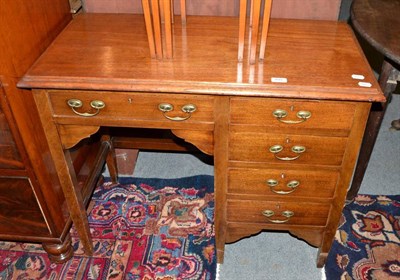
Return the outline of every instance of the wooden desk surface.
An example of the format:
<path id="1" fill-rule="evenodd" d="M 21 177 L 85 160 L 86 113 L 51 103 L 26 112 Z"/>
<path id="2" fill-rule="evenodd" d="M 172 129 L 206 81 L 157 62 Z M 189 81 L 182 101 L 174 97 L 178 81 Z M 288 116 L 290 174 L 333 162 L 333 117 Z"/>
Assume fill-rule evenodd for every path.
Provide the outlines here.
<path id="1" fill-rule="evenodd" d="M 170 60 L 154 60 L 150 58 L 143 17 L 139 15 L 109 14 L 84 14 L 75 18 L 19 83 L 20 87 L 39 88 L 97 89 L 106 90 L 168 92 L 245 95 L 342 100 L 384 101 L 371 70 L 361 52 L 348 25 L 340 22 L 272 19 L 267 42 L 266 57 L 264 62 L 250 66 L 245 59 L 243 64 L 237 63 L 238 18 L 220 17 L 190 17 L 186 28 L 182 28 L 178 20 L 174 23 L 174 58 Z M 352 73 L 365 76 L 363 82 L 372 83 L 371 88 L 359 87 L 358 80 L 352 79 Z M 284 84 L 271 82 L 272 77 L 279 78 L 287 78 L 288 82 Z"/>

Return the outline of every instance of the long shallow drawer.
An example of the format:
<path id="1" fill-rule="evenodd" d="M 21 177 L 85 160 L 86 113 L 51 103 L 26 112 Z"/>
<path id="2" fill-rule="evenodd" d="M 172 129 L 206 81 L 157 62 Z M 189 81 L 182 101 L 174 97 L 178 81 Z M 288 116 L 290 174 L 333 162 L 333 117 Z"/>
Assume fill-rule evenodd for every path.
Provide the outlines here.
<path id="1" fill-rule="evenodd" d="M 329 198 L 333 197 L 339 174 L 337 171 L 291 170 L 265 169 L 252 169 L 239 168 L 235 169 L 229 169 L 228 182 L 228 193 L 264 196 L 301 197 L 306 197 Z"/>
<path id="2" fill-rule="evenodd" d="M 257 133 L 243 131 L 242 128 L 238 129 L 231 127 L 230 135 L 229 160 L 253 162 L 280 163 L 310 164 L 323 165 L 340 166 L 347 144 L 347 138 L 341 137 L 308 136 L 302 135 L 289 135 L 279 134 Z"/>
<path id="3" fill-rule="evenodd" d="M 227 205 L 227 218 L 228 222 L 260 223 L 267 224 L 307 225 L 318 226 L 325 226 L 330 208 L 330 204 L 301 202 L 266 201 L 242 200 L 228 200 Z"/>
<path id="4" fill-rule="evenodd" d="M 273 128 L 284 128 L 301 130 L 303 129 L 334 130 L 338 132 L 350 131 L 352 125 L 356 106 L 354 103 L 348 102 L 318 101 L 295 100 L 287 99 L 259 98 L 247 98 L 237 97 L 231 99 L 230 107 L 231 113 L 231 124 L 247 124 L 260 125 Z M 309 112 L 310 116 L 307 118 L 300 117 L 305 116 L 303 112 Z M 281 115 L 286 112 L 286 116 Z"/>
<path id="5" fill-rule="evenodd" d="M 101 92 L 81 91 L 50 91 L 49 96 L 53 110 L 53 116 L 61 118 L 64 117 L 78 117 L 83 120 L 101 118 L 103 121 L 109 119 L 122 121 L 127 120 L 138 120 L 173 123 L 213 123 L 213 97 L 207 96 L 150 93 Z M 92 107 L 92 101 L 102 101 L 105 107 L 98 110 Z M 81 101 L 82 107 L 71 108 L 68 104 L 70 99 L 70 104 L 77 100 Z M 163 108 L 170 111 L 164 112 L 159 109 L 160 104 L 164 104 Z M 190 110 L 194 108 L 192 105 L 196 106 L 194 112 L 186 112 L 182 110 Z M 87 113 L 86 116 L 81 115 Z"/>

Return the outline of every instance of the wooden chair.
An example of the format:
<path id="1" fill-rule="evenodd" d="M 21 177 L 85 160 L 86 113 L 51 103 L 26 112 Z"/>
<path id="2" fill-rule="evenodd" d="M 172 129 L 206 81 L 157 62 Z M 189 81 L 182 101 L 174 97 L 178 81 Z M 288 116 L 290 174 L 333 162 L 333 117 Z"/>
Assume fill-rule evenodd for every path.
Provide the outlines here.
<path id="1" fill-rule="evenodd" d="M 147 33 L 149 44 L 150 54 L 152 58 L 162 59 L 164 58 L 171 59 L 173 56 L 172 24 L 174 23 L 174 4 L 173 0 L 142 0 L 142 4 L 144 15 Z M 180 0 L 182 26 L 186 24 L 186 0 Z M 163 49 L 162 26 L 164 29 L 165 39 L 165 49 Z"/>
<path id="2" fill-rule="evenodd" d="M 250 51 L 250 55 L 249 60 L 250 64 L 255 64 L 256 60 L 257 47 L 259 28 L 260 21 L 261 15 L 262 0 L 251 0 L 250 9 L 249 30 L 250 34 L 249 45 Z M 259 55 L 258 57 L 261 62 L 264 58 L 265 54 L 266 42 L 268 32 L 270 15 L 271 14 L 272 0 L 265 0 L 263 14 L 261 35 L 259 51 Z M 240 0 L 239 23 L 239 36 L 238 57 L 238 61 L 241 62 L 243 61 L 244 48 L 245 42 L 246 18 L 247 18 L 247 0 Z"/>

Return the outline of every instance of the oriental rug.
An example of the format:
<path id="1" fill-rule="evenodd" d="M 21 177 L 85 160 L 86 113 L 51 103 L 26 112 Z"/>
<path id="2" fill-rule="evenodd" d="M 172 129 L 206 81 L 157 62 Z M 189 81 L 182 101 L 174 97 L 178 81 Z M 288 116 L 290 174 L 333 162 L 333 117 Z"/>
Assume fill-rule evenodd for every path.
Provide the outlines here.
<path id="1" fill-rule="evenodd" d="M 334 279 L 349 280 L 383 280 L 400 279 L 400 195 L 388 196 L 358 195 L 352 202 L 345 206 L 342 215 L 341 221 L 325 266 L 326 276 L 328 280 Z"/>
<path id="2" fill-rule="evenodd" d="M 91 258 L 84 255 L 77 235 L 73 228 L 71 229 L 74 251 L 74 257 L 64 264 L 52 264 L 40 244 L 34 244 L 11 242 L 0 242 L 0 279 L 121 279 L 170 280 L 191 279 L 210 280 L 215 279 L 216 269 L 216 256 L 214 232 L 214 200 L 213 191 L 214 182 L 212 176 L 194 176 L 180 179 L 161 179 L 121 178 L 119 185 L 107 181 L 95 190 L 92 199 L 93 207 L 89 216 L 89 223 L 94 245 L 94 253 Z"/>

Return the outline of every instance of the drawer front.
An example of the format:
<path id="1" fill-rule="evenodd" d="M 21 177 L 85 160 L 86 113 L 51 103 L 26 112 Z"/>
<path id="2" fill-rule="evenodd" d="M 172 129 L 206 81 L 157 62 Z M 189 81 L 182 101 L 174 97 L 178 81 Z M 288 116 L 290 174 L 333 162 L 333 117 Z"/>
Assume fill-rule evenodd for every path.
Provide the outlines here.
<path id="1" fill-rule="evenodd" d="M 231 127 L 229 153 L 229 160 L 238 161 L 276 163 L 287 163 L 306 164 L 321 165 L 340 166 L 347 144 L 347 138 L 341 137 L 326 137 L 318 136 L 290 135 L 259 133 L 247 132 L 240 129 L 235 129 Z"/>
<path id="2" fill-rule="evenodd" d="M 295 170 L 261 169 L 252 169 L 238 168 L 229 170 L 228 180 L 228 193 L 237 194 L 241 194 L 261 196 L 304 197 L 330 198 L 333 197 L 339 174 L 338 172 L 332 171 L 317 171 Z"/>
<path id="3" fill-rule="evenodd" d="M 100 118 L 103 120 L 112 119 L 121 119 L 138 120 L 173 123 L 173 122 L 182 123 L 213 123 L 213 97 L 209 96 L 184 95 L 174 94 L 140 93 L 108 92 L 58 91 L 50 91 L 49 96 L 53 109 L 53 116 L 58 117 L 78 117 L 82 120 Z M 71 99 L 79 99 L 82 103 L 82 107 L 78 108 L 74 108 L 77 113 L 76 114 L 67 103 Z M 91 107 L 91 101 L 98 100 L 104 102 L 104 108 L 98 110 Z M 162 107 L 171 111 L 164 112 L 159 109 L 159 104 L 168 104 L 172 105 Z M 84 117 L 79 115 L 79 113 L 97 114 L 91 117 Z M 186 112 L 182 110 L 191 110 L 190 104 L 195 106 L 195 112 Z"/>
<path id="4" fill-rule="evenodd" d="M 268 201 L 238 200 L 228 200 L 227 205 L 227 218 L 228 222 L 259 223 L 265 224 L 294 225 L 325 226 L 326 224 L 330 208 L 330 203 L 318 203 L 296 202 Z"/>
<path id="5" fill-rule="evenodd" d="M 356 105 L 349 102 L 314 101 L 288 100 L 268 98 L 242 98 L 239 97 L 231 99 L 231 124 L 249 124 L 258 125 L 275 128 L 286 128 L 304 130 L 305 128 L 323 130 L 334 130 L 341 132 L 350 131 L 353 121 Z M 306 119 L 300 118 L 296 115 L 302 116 L 301 111 L 311 113 L 310 117 Z M 280 118 L 273 115 L 274 111 L 279 112 L 286 112 L 286 116 Z"/>

